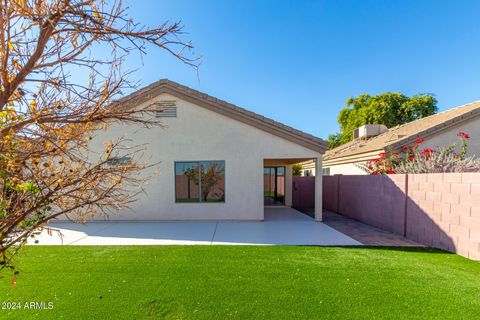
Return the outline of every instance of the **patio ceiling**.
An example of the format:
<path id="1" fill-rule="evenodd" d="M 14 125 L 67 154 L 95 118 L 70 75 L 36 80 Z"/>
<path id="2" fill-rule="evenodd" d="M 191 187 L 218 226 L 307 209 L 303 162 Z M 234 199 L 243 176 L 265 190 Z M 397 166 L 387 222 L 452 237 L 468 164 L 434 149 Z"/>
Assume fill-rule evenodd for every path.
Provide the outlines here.
<path id="1" fill-rule="evenodd" d="M 264 166 L 272 166 L 288 164 L 295 164 L 303 162 L 314 159 L 312 158 L 279 158 L 275 159 L 264 159 Z"/>

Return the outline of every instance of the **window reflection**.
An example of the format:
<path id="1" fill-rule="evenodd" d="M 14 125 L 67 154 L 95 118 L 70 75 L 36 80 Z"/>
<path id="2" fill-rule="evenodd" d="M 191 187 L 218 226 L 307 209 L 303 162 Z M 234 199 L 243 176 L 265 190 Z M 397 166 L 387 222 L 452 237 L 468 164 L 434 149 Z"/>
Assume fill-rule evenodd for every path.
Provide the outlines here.
<path id="1" fill-rule="evenodd" d="M 195 162 L 175 162 L 175 192 L 176 202 L 225 202 L 225 161 L 197 161 Z"/>

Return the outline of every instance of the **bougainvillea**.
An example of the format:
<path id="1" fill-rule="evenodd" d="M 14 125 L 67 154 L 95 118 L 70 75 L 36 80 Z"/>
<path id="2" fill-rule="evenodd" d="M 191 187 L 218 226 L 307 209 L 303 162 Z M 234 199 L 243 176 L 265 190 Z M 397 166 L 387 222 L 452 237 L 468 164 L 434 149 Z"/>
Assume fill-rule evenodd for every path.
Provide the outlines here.
<path id="1" fill-rule="evenodd" d="M 421 138 L 417 138 L 412 145 L 405 145 L 400 147 L 400 152 L 390 151 L 380 153 L 378 158 L 373 159 L 364 164 L 358 164 L 359 167 L 368 173 L 376 175 L 381 174 L 412 173 L 428 173 L 451 172 L 476 172 L 480 171 L 480 159 L 473 157 L 466 157 L 468 149 L 468 139 L 470 139 L 470 135 L 464 132 L 460 132 L 456 135 L 460 138 L 460 152 L 455 152 L 457 145 L 453 144 L 446 147 L 432 148 L 425 148 L 421 149 L 420 146 L 425 140 Z"/>

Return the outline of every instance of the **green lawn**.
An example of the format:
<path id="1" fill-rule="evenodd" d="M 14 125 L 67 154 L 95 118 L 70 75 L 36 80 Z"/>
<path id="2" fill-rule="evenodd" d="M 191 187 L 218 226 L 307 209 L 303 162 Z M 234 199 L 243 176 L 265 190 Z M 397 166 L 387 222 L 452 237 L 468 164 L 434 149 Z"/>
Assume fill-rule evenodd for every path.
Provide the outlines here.
<path id="1" fill-rule="evenodd" d="M 15 288 L 11 284 L 11 274 L 0 280 L 0 300 L 20 302 L 38 301 L 53 302 L 53 310 L 0 310 L 0 319 L 243 319 L 478 319 L 480 315 L 480 264 L 455 255 L 429 249 L 359 248 L 295 247 L 167 246 L 77 247 L 27 247 L 17 261 L 21 270 Z"/>

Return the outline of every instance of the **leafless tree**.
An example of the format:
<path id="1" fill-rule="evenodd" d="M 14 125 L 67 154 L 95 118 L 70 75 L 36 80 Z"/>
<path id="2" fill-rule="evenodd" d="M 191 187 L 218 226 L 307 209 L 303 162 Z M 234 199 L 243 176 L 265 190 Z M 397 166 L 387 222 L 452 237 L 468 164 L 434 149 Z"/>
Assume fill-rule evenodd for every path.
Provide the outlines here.
<path id="1" fill-rule="evenodd" d="M 136 198 L 137 192 L 129 192 L 125 185 L 141 186 L 143 182 L 138 173 L 149 165 L 136 160 L 137 151 L 123 149 L 121 140 L 109 143 L 97 161 L 88 158 L 88 143 L 96 130 L 116 122 L 135 123 L 148 127 L 162 125 L 153 117 L 144 116 L 153 111 L 151 106 L 140 108 L 126 108 L 114 101 L 126 90 L 134 86 L 128 80 L 129 72 L 122 70 L 121 66 L 125 56 L 133 52 L 144 53 L 148 45 L 170 53 L 180 61 L 195 67 L 198 61 L 191 54 L 191 44 L 181 40 L 182 28 L 180 24 L 166 22 L 157 27 L 149 28 L 136 23 L 127 15 L 126 7 L 120 0 L 111 2 L 100 0 L 0 0 L 0 219 L 0 263 L 2 268 L 8 267 L 14 269 L 12 258 L 31 236 L 45 228 L 48 221 L 63 214 L 76 221 L 82 221 L 95 214 L 108 213 L 113 209 L 124 208 Z M 132 157 L 133 161 L 111 165 L 112 159 L 119 157 Z M 71 77 L 72 72 L 86 77 Z"/>

